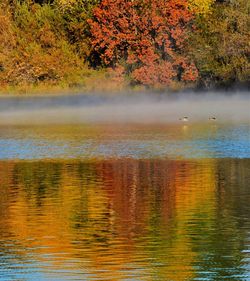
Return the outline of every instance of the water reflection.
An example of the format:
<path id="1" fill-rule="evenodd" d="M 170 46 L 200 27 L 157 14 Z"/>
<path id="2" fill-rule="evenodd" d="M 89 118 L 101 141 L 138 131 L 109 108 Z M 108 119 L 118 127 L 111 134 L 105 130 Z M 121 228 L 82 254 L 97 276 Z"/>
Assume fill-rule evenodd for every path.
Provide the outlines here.
<path id="1" fill-rule="evenodd" d="M 250 159 L 209 159 L 188 161 L 184 160 L 139 160 L 123 158 L 100 161 L 80 161 L 0 162 L 0 265 L 0 280 L 169 280 L 247 280 L 250 273 L 249 263 L 250 237 L 250 189 Z"/>

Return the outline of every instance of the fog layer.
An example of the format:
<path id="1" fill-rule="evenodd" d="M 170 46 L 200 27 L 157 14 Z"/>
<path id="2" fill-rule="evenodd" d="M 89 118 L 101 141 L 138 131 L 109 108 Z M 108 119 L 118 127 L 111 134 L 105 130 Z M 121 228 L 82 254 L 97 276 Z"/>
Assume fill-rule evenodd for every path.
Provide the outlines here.
<path id="1" fill-rule="evenodd" d="M 210 122 L 213 117 L 215 122 L 250 122 L 250 97 L 249 93 L 233 94 L 212 93 L 202 94 L 187 94 L 173 94 L 169 96 L 156 94 L 147 94 L 125 95 L 105 98 L 97 95 L 59 96 L 55 97 L 19 98 L 2 98 L 0 102 L 0 125 L 7 125 L 57 124 L 98 123 L 165 123 L 182 122 L 180 119 L 184 117 L 188 117 L 188 122 L 199 122 L 206 121 Z"/>

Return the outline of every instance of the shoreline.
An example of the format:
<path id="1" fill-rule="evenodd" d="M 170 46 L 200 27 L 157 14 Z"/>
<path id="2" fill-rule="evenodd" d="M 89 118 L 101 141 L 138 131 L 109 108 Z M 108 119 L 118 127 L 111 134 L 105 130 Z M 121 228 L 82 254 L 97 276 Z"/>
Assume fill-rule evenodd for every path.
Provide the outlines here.
<path id="1" fill-rule="evenodd" d="M 143 85 L 129 85 L 128 81 L 117 81 L 112 77 L 108 77 L 106 72 L 94 73 L 89 77 L 83 77 L 79 80 L 71 83 L 63 80 L 56 83 L 52 82 L 36 84 L 29 83 L 15 86 L 9 85 L 0 86 L 0 98 L 9 97 L 28 97 L 51 96 L 49 97 L 58 96 L 90 95 L 97 95 L 110 97 L 115 96 L 122 96 L 125 94 L 138 94 L 142 93 L 146 94 L 151 93 L 163 95 L 172 95 L 186 93 L 184 94 L 193 93 L 191 94 L 205 95 L 211 92 L 220 93 L 226 93 L 230 95 L 232 93 L 246 93 L 250 94 L 250 81 L 242 83 L 236 83 L 229 85 L 221 85 L 211 84 L 208 88 L 198 84 L 185 84 L 177 82 L 168 87 L 150 88 Z"/>

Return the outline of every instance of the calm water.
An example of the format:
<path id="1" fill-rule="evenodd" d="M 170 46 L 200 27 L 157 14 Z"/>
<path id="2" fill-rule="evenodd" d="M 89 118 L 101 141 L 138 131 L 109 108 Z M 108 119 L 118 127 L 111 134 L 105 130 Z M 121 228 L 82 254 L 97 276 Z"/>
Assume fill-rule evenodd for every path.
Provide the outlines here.
<path id="1" fill-rule="evenodd" d="M 185 280 L 213 280 L 242 281 L 250 280 L 250 123 L 231 124 L 209 123 L 199 124 L 151 125 L 102 125 L 14 126 L 0 125 L 0 280 L 7 281 L 44 280 L 139 280 L 162 280 L 166 281 Z"/>

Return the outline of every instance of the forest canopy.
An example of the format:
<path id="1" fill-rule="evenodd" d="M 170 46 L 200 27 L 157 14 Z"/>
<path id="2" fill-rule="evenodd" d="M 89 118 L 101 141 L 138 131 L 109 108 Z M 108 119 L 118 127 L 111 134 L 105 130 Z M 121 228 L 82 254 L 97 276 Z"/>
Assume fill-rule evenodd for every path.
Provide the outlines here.
<path id="1" fill-rule="evenodd" d="M 229 87 L 236 84 L 249 85 L 250 73 L 250 34 L 249 23 L 250 4 L 248 0 L 229 0 L 225 1 L 201 0 L 74 0 L 0 0 L 0 87 L 15 86 L 26 84 L 38 85 L 42 83 L 55 85 L 60 83 L 67 86 L 84 85 L 85 81 L 91 77 L 91 83 L 96 83 L 102 73 L 102 80 L 112 79 L 116 84 L 134 87 L 139 85 L 150 88 L 171 88 L 200 87 L 204 88 L 219 87 Z"/>

